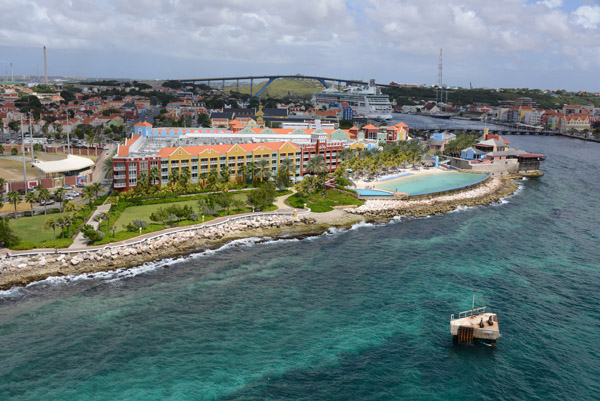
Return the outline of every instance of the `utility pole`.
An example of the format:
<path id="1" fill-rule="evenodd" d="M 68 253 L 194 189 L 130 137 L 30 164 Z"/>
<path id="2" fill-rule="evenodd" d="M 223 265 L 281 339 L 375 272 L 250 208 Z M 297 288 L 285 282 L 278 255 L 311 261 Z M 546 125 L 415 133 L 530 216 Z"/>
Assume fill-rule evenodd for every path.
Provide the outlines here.
<path id="1" fill-rule="evenodd" d="M 27 189 L 27 182 L 26 169 L 25 150 L 24 140 L 23 125 L 23 120 L 22 115 L 20 119 L 21 129 L 22 151 L 23 166 L 24 172 L 25 189 Z"/>
<path id="2" fill-rule="evenodd" d="M 68 155 L 70 155 L 71 154 L 70 145 L 69 120 L 69 112 L 68 107 L 66 111 L 67 117 L 67 123 L 66 127 L 67 135 Z"/>
<path id="3" fill-rule="evenodd" d="M 31 143 L 30 141 L 31 151 L 31 161 L 33 164 L 34 160 L 34 156 L 33 141 L 32 122 L 32 116 L 30 112 L 29 114 L 29 127 L 30 135 Z"/>

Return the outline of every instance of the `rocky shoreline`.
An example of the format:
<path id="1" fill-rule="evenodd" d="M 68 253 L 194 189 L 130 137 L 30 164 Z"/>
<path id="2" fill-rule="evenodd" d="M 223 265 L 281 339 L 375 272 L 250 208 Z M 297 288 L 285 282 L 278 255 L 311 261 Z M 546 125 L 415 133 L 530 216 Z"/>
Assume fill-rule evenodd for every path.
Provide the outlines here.
<path id="1" fill-rule="evenodd" d="M 332 227 L 347 228 L 360 221 L 388 221 L 398 215 L 419 217 L 452 211 L 461 206 L 489 205 L 514 193 L 519 186 L 513 180 L 494 179 L 482 185 L 460 193 L 427 199 L 409 201 L 395 200 L 371 200 L 359 207 L 312 215 L 296 217 L 288 215 L 270 216 L 255 216 L 251 219 L 232 221 L 221 225 L 195 230 L 166 234 L 157 238 L 148 239 L 138 244 L 121 247 L 107 247 L 97 251 L 91 251 L 74 254 L 41 254 L 37 256 L 15 256 L 0 260 L 0 290 L 6 290 L 14 286 L 22 286 L 54 276 L 78 275 L 102 271 L 110 271 L 138 266 L 144 263 L 180 256 L 209 249 L 216 249 L 233 240 L 252 237 L 267 238 L 299 238 L 322 234 Z"/>
<path id="2" fill-rule="evenodd" d="M 431 215 L 450 212 L 456 209 L 460 206 L 480 206 L 489 205 L 497 202 L 501 199 L 511 195 L 517 190 L 518 184 L 510 179 L 494 178 L 476 187 L 453 194 L 434 197 L 428 199 L 406 200 L 393 199 L 391 200 L 372 200 L 368 201 L 363 205 L 357 208 L 348 210 L 351 213 L 363 216 L 369 220 L 388 220 L 396 216 L 406 216 L 423 217 Z"/>

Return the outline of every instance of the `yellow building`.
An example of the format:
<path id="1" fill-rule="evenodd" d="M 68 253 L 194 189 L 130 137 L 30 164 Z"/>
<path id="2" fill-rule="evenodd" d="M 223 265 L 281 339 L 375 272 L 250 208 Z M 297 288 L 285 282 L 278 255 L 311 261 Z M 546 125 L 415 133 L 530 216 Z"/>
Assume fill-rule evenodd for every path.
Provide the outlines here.
<path id="1" fill-rule="evenodd" d="M 252 162 L 259 169 L 268 170 L 271 176 L 276 174 L 283 160 L 291 159 L 293 163 L 290 170 L 296 175 L 300 175 L 300 147 L 290 142 L 285 142 L 273 142 L 242 144 L 195 146 L 171 147 L 161 149 L 156 155 L 160 157 L 161 173 L 161 181 L 163 185 L 168 184 L 172 170 L 176 169 L 181 173 L 185 169 L 190 169 L 191 183 L 197 183 L 203 178 L 203 174 L 207 174 L 214 168 L 219 172 L 225 168 L 229 168 L 231 180 L 240 181 L 245 174 L 242 167 Z"/>

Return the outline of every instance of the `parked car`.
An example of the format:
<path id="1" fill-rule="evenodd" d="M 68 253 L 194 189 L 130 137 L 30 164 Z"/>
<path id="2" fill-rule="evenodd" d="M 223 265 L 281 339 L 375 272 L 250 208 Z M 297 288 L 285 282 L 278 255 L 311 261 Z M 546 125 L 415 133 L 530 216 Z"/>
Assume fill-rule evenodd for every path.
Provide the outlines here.
<path id="1" fill-rule="evenodd" d="M 74 187 L 70 185 L 65 185 L 64 184 L 63 189 L 67 190 L 71 190 L 75 188 Z"/>
<path id="2" fill-rule="evenodd" d="M 55 202 L 55 201 L 50 199 L 51 200 L 42 200 L 40 201 L 40 205 L 47 205 L 45 206 L 49 205 L 53 205 Z"/>
<path id="3" fill-rule="evenodd" d="M 81 183 L 79 183 L 76 185 L 78 188 L 82 188 L 85 187 L 85 184 Z"/>
<path id="4" fill-rule="evenodd" d="M 67 200 L 72 201 L 74 199 L 72 195 L 68 194 L 66 194 L 63 199 L 63 200 Z"/>
<path id="5" fill-rule="evenodd" d="M 80 196 L 81 195 L 80 192 L 76 191 L 72 191 L 70 194 L 71 196 L 76 197 Z"/>

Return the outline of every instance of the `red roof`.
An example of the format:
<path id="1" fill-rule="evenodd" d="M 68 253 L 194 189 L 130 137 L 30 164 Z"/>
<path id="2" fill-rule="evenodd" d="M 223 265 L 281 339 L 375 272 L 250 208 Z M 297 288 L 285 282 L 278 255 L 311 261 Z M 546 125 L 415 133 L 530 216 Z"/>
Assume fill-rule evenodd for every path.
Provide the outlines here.
<path id="1" fill-rule="evenodd" d="M 129 154 L 129 147 L 141 137 L 141 135 L 137 135 L 133 134 L 131 139 L 126 140 L 125 144 L 124 145 L 120 145 L 118 149 L 118 155 L 116 156 L 123 157 L 127 157 Z"/>
<path id="2" fill-rule="evenodd" d="M 372 129 L 378 130 L 376 129 L 378 128 L 373 125 L 370 124 L 368 125 L 363 126 L 363 130 L 365 129 L 370 130 L 374 130 Z"/>

